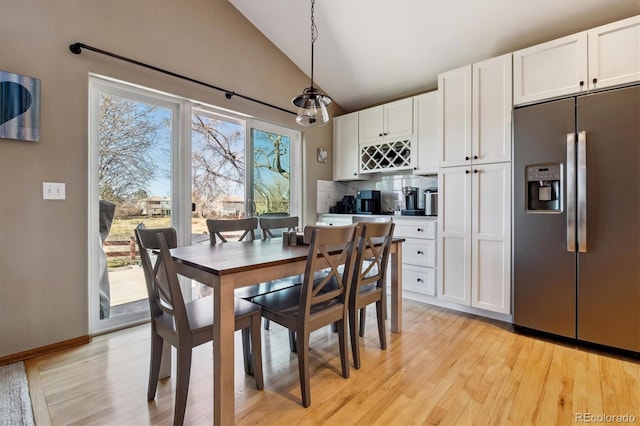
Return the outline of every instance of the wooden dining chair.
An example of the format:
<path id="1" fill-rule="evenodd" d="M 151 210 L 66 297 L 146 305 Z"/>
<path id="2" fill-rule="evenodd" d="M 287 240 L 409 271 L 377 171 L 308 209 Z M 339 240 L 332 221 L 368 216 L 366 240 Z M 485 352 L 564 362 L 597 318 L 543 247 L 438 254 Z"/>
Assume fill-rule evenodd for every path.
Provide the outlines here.
<path id="1" fill-rule="evenodd" d="M 255 231 L 258 226 L 258 218 L 254 217 L 252 218 L 228 219 L 207 219 L 206 222 L 210 238 L 210 244 L 216 244 L 218 239 L 222 242 L 227 242 L 228 234 L 227 236 L 223 235 L 223 232 L 243 232 L 237 239 L 237 241 L 250 240 L 255 240 Z"/>
<path id="2" fill-rule="evenodd" d="M 349 290 L 355 257 L 355 249 L 356 225 L 337 227 L 317 227 L 313 229 L 303 279 L 300 285 L 256 297 L 252 301 L 262 306 L 262 316 L 295 332 L 301 389 L 302 405 L 307 408 L 311 405 L 309 370 L 309 341 L 311 332 L 334 322 L 338 324 L 339 347 L 343 377 L 349 378 L 349 369 L 347 331 Z M 330 250 L 341 246 L 340 254 L 336 257 L 330 254 Z M 344 265 L 345 274 L 339 272 L 340 265 Z M 320 277 L 314 274 L 318 271 L 324 271 Z M 327 287 L 331 287 L 331 291 L 322 291 Z"/>
<path id="3" fill-rule="evenodd" d="M 262 238 L 265 239 L 277 237 L 281 236 L 283 231 L 294 231 L 299 225 L 299 217 L 295 216 L 277 217 L 279 216 L 261 216 L 259 219 L 259 224 L 262 231 Z"/>
<path id="4" fill-rule="evenodd" d="M 177 236 L 174 228 L 163 228 L 147 229 L 141 224 L 135 230 L 139 251 L 147 288 L 151 317 L 151 346 L 149 379 L 147 396 L 150 401 L 155 398 L 159 376 L 164 340 L 177 349 L 176 373 L 176 390 L 174 410 L 174 425 L 181 425 L 184 420 L 190 377 L 192 348 L 213 340 L 213 303 L 212 296 L 185 303 L 183 298 L 175 268 L 174 261 L 168 250 L 177 246 Z M 244 364 L 246 373 L 254 376 L 257 389 L 263 389 L 263 383 L 260 320 L 260 306 L 242 299 L 235 298 L 235 330 L 242 330 Z M 152 263 L 150 251 L 160 251 L 156 261 Z"/>
<path id="5" fill-rule="evenodd" d="M 363 222 L 358 226 L 361 227 L 360 237 L 357 243 L 356 259 L 354 268 L 353 281 L 350 289 L 349 306 L 349 325 L 354 366 L 357 370 L 361 366 L 358 336 L 364 336 L 364 309 L 370 304 L 376 303 L 376 310 L 379 336 L 381 349 L 386 349 L 386 331 L 385 327 L 386 309 L 386 286 L 385 282 L 387 266 L 395 224 L 388 222 Z M 358 311 L 360 315 L 360 326 L 358 326 Z"/>

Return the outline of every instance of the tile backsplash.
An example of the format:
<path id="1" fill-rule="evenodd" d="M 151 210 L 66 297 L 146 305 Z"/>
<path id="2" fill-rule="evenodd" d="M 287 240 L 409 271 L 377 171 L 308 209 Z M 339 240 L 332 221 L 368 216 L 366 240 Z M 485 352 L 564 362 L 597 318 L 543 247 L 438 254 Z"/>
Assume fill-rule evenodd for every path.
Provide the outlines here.
<path id="1" fill-rule="evenodd" d="M 405 201 L 402 191 L 402 187 L 407 186 L 419 187 L 419 193 L 422 194 L 425 189 L 438 186 L 438 180 L 436 175 L 430 176 L 417 176 L 407 173 L 405 174 L 386 175 L 378 174 L 374 175 L 371 180 L 366 181 L 340 182 L 317 180 L 317 213 L 329 213 L 331 206 L 342 200 L 343 196 L 347 195 L 351 195 L 355 196 L 358 190 L 377 190 L 381 191 L 381 207 L 384 212 L 391 212 L 397 209 L 405 209 Z M 424 197 L 419 196 L 419 208 L 424 208 Z"/>

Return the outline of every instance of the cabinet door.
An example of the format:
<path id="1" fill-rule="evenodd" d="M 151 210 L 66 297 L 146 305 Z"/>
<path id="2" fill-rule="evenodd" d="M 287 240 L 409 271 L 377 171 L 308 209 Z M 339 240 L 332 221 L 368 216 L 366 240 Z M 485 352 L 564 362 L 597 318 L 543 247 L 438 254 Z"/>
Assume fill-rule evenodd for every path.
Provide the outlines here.
<path id="1" fill-rule="evenodd" d="M 600 88 L 640 81 L 640 16 L 636 16 L 627 19 L 599 27 L 588 31 L 589 82 L 590 89 Z"/>
<path id="2" fill-rule="evenodd" d="M 438 271 L 437 282 L 438 286 L 437 297 L 440 299 L 470 306 L 471 300 L 471 179 L 470 167 L 452 167 L 450 168 L 441 168 L 439 174 L 439 186 L 440 200 L 438 208 L 438 226 L 437 263 Z"/>
<path id="3" fill-rule="evenodd" d="M 413 98 L 407 98 L 401 100 L 389 103 L 384 105 L 384 137 L 393 140 L 406 137 L 412 135 L 413 131 Z"/>
<path id="4" fill-rule="evenodd" d="M 471 100 L 472 90 L 471 65 L 438 75 L 438 138 L 439 160 L 440 167 L 445 167 L 470 164 L 471 148 L 471 113 L 472 109 Z"/>
<path id="5" fill-rule="evenodd" d="M 472 299 L 471 306 L 505 314 L 510 314 L 511 300 L 511 163 L 498 163 L 489 165 L 474 166 L 472 176 L 472 205 L 471 224 L 472 282 L 471 291 Z"/>
<path id="6" fill-rule="evenodd" d="M 333 123 L 333 178 L 335 181 L 346 180 L 356 180 L 369 178 L 358 175 L 359 158 L 358 139 L 358 113 L 357 112 L 339 116 L 334 118 Z"/>
<path id="7" fill-rule="evenodd" d="M 511 161 L 511 123 L 512 101 L 512 55 L 508 54 L 472 65 L 473 78 L 472 85 L 472 163 L 481 164 Z"/>
<path id="8" fill-rule="evenodd" d="M 513 57 L 514 77 L 514 104 L 518 105 L 575 93 L 587 90 L 587 32 L 583 32 L 572 35 L 514 52 Z"/>
<path id="9" fill-rule="evenodd" d="M 359 116 L 358 131 L 359 129 L 359 138 L 360 144 L 363 144 L 380 141 L 384 135 L 384 130 L 383 126 L 384 120 L 383 116 L 384 114 L 384 109 L 382 105 L 380 106 L 374 107 L 362 110 L 358 112 Z"/>
<path id="10" fill-rule="evenodd" d="M 413 97 L 414 131 L 415 139 L 414 173 L 420 174 L 437 173 L 438 165 L 437 121 L 438 91 L 433 91 Z"/>

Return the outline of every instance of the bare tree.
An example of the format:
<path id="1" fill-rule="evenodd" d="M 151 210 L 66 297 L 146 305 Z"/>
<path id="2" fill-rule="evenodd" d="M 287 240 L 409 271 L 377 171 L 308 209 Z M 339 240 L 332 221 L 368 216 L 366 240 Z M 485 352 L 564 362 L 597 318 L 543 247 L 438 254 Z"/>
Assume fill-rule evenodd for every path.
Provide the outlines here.
<path id="1" fill-rule="evenodd" d="M 160 128 L 167 125 L 156 116 L 157 107 L 128 99 L 104 94 L 100 96 L 99 109 L 99 190 L 101 198 L 120 203 L 132 200 L 141 194 L 146 194 L 149 183 L 159 171 L 158 167 L 151 154 L 151 150 L 157 147 L 158 133 Z"/>

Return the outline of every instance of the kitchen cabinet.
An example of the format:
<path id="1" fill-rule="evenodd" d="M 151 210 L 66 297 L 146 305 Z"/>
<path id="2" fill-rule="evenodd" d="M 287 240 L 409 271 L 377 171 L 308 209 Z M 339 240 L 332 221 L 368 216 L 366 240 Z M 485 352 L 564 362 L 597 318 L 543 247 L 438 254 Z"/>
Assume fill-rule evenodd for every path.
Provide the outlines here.
<path id="1" fill-rule="evenodd" d="M 413 169 L 415 174 L 436 174 L 438 170 L 438 140 L 437 136 L 438 110 L 438 91 L 434 91 L 413 97 L 414 131 L 415 148 L 413 157 L 414 161 Z"/>
<path id="2" fill-rule="evenodd" d="M 436 258 L 436 235 L 437 221 L 429 219 L 403 219 L 394 217 L 395 227 L 394 236 L 404 238 L 402 266 L 403 278 L 403 291 L 412 292 L 432 296 L 436 296 L 436 269 L 437 265 Z"/>
<path id="3" fill-rule="evenodd" d="M 476 164 L 485 164 L 497 162 L 507 162 L 511 160 L 511 122 L 512 100 L 512 55 L 508 54 L 447 72 L 439 75 L 438 106 L 438 131 L 439 163 L 440 167 L 446 167 Z"/>
<path id="4" fill-rule="evenodd" d="M 358 127 L 360 144 L 368 144 L 385 140 L 389 140 L 393 141 L 405 139 L 411 136 L 413 132 L 413 104 L 412 97 L 400 100 L 359 111 L 359 123 Z"/>
<path id="5" fill-rule="evenodd" d="M 354 112 L 333 118 L 333 181 L 366 180 L 370 176 L 359 174 L 358 170 L 359 160 L 358 125 L 358 112 Z"/>
<path id="6" fill-rule="evenodd" d="M 492 164 L 444 168 L 439 171 L 439 191 L 442 196 L 439 205 L 438 233 L 437 280 L 437 297 L 442 300 L 504 314 L 510 314 L 511 296 L 511 163 L 496 163 Z"/>
<path id="7" fill-rule="evenodd" d="M 640 16 L 633 17 L 544 43 L 514 52 L 514 104 L 519 105 L 607 87 L 640 81 Z"/>

